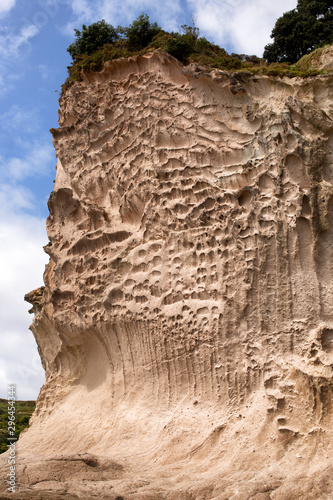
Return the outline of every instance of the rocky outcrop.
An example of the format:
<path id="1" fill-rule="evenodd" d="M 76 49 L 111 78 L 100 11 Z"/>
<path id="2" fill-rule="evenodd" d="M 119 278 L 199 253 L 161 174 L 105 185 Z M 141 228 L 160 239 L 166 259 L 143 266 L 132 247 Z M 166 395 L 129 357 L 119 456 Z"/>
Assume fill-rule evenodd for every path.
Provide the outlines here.
<path id="1" fill-rule="evenodd" d="M 47 222 L 49 243 L 44 250 L 51 256 L 44 275 L 45 287 L 29 294 L 35 316 L 32 327 L 47 375 L 31 426 L 18 442 L 20 494 L 80 498 L 199 500 L 328 499 L 332 497 L 333 257 L 333 76 L 295 79 L 204 71 L 193 64 L 185 68 L 172 57 L 158 52 L 106 63 L 104 69 L 71 86 L 60 99 L 59 128 L 52 131 L 58 160 L 56 182 L 49 201 L 50 215 Z"/>

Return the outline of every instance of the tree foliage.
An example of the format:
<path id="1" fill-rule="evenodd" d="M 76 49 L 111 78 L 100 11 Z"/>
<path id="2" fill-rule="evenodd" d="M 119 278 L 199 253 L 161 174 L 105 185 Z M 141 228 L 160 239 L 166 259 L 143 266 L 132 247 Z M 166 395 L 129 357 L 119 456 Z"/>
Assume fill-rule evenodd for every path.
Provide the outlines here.
<path id="1" fill-rule="evenodd" d="M 18 438 L 20 434 L 25 428 L 29 426 L 29 420 L 35 408 L 35 401 L 15 401 L 15 433 L 14 437 Z M 7 440 L 9 436 L 8 432 L 8 401 L 4 399 L 0 399 L 0 454 L 8 450 L 8 444 L 11 442 Z"/>
<path id="2" fill-rule="evenodd" d="M 166 47 L 166 51 L 178 59 L 183 62 L 188 58 L 190 54 L 196 51 L 196 47 L 199 35 L 199 29 L 194 26 L 182 25 L 181 28 L 181 33 L 174 33 L 172 37 L 168 41 Z"/>
<path id="3" fill-rule="evenodd" d="M 303 56 L 309 53 L 316 48 L 324 45 L 333 43 L 333 0 L 298 0 L 297 7 L 292 10 L 287 12 L 277 20 L 271 35 L 274 40 L 274 42 L 265 46 L 264 57 L 268 62 L 284 62 L 295 63 Z"/>
<path id="4" fill-rule="evenodd" d="M 82 31 L 75 29 L 74 30 L 76 38 L 75 42 L 70 45 L 67 49 L 75 62 L 79 55 L 88 55 L 92 54 L 105 45 L 114 43 L 119 37 L 119 36 L 115 28 L 111 25 L 102 20 L 87 26 L 83 24 L 82 27 Z"/>
<path id="5" fill-rule="evenodd" d="M 117 29 L 118 33 L 125 35 L 127 39 L 127 46 L 129 50 L 140 50 L 148 46 L 155 36 L 161 31 L 161 27 L 158 26 L 156 22 L 151 23 L 147 14 L 142 13 L 129 27 L 118 27 Z"/>

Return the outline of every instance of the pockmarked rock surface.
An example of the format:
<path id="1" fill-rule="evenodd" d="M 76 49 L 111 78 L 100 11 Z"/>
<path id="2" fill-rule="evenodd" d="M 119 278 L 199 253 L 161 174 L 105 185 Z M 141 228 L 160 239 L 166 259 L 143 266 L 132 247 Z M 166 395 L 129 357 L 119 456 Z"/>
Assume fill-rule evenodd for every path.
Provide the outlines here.
<path id="1" fill-rule="evenodd" d="M 44 274 L 45 288 L 27 294 L 34 311 L 33 331 L 48 378 L 40 393 L 30 429 L 20 437 L 17 450 L 17 492 L 10 498 L 91 498 L 135 500 L 311 500 L 333 498 L 332 424 L 333 324 L 333 76 L 323 75 L 306 79 L 209 73 L 192 64 L 185 68 L 172 57 L 159 52 L 106 63 L 104 69 L 71 86 L 60 99 L 59 128 L 52 131 L 58 160 L 55 185 L 49 201 L 50 216 L 47 221 L 49 262 Z M 1 457 L 1 473 L 7 469 L 6 454 Z M 2 483 L 2 498 L 6 498 L 6 483 Z"/>

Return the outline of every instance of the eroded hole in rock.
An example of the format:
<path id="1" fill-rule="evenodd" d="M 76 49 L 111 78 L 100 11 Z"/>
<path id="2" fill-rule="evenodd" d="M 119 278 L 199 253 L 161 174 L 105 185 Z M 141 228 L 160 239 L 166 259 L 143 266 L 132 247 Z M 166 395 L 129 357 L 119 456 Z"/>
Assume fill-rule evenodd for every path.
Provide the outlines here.
<path id="1" fill-rule="evenodd" d="M 275 186 L 274 182 L 270 176 L 266 174 L 264 174 L 260 176 L 258 182 L 258 186 L 264 191 L 271 191 L 273 190 Z"/>
<path id="2" fill-rule="evenodd" d="M 310 199 L 309 198 L 307 195 L 304 195 L 302 201 L 302 216 L 306 217 L 311 215 Z"/>
<path id="3" fill-rule="evenodd" d="M 83 459 L 83 462 L 90 467 L 98 467 L 99 465 L 99 463 L 97 459 L 89 458 L 85 458 L 87 459 Z"/>
<path id="4" fill-rule="evenodd" d="M 305 188 L 310 188 L 310 183 L 305 168 L 301 159 L 298 155 L 292 154 L 288 154 L 285 159 L 285 176 L 287 180 L 297 183 L 300 187 Z"/>
<path id="5" fill-rule="evenodd" d="M 290 133 L 287 137 L 287 149 L 292 150 L 295 148 L 297 142 L 295 136 L 291 134 Z"/>
<path id="6" fill-rule="evenodd" d="M 123 298 L 123 294 L 122 290 L 118 289 L 114 289 L 110 291 L 108 295 L 108 300 L 109 298 L 110 303 L 114 303 L 119 301 Z"/>
<path id="7" fill-rule="evenodd" d="M 321 342 L 322 348 L 325 352 L 329 353 L 333 353 L 333 329 L 324 328 L 321 335 Z"/>
<path id="8" fill-rule="evenodd" d="M 239 205 L 243 207 L 248 208 L 250 207 L 252 198 L 252 194 L 250 190 L 246 189 L 244 189 L 241 193 L 238 198 Z"/>

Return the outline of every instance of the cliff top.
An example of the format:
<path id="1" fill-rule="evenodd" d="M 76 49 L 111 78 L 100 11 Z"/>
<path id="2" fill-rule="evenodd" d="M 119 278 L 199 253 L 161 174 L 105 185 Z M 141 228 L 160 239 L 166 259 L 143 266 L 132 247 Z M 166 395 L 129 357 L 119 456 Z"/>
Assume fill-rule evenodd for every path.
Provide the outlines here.
<path id="1" fill-rule="evenodd" d="M 282 76 L 293 77 L 297 76 L 306 77 L 332 71 L 333 62 L 331 46 L 315 51 L 317 56 L 313 57 L 309 54 L 298 63 L 292 64 L 285 62 L 274 62 L 268 63 L 264 58 L 260 58 L 255 55 L 238 54 L 234 53 L 228 54 L 226 50 L 202 37 L 199 37 L 199 29 L 194 26 L 182 25 L 180 33 L 163 31 L 156 23 L 150 23 L 148 16 L 143 14 L 127 28 L 119 27 L 115 29 L 103 20 L 88 26 L 82 25 L 82 31 L 75 30 L 76 41 L 67 48 L 73 59 L 72 65 L 68 67 L 69 75 L 63 87 L 63 91 L 75 81 L 81 81 L 87 73 L 102 71 L 105 62 L 121 58 L 126 58 L 159 50 L 169 54 L 186 66 L 195 63 L 209 72 L 217 69 L 232 72 L 238 71 L 247 72 L 256 75 Z M 325 63 L 320 62 L 322 57 L 325 57 Z"/>

